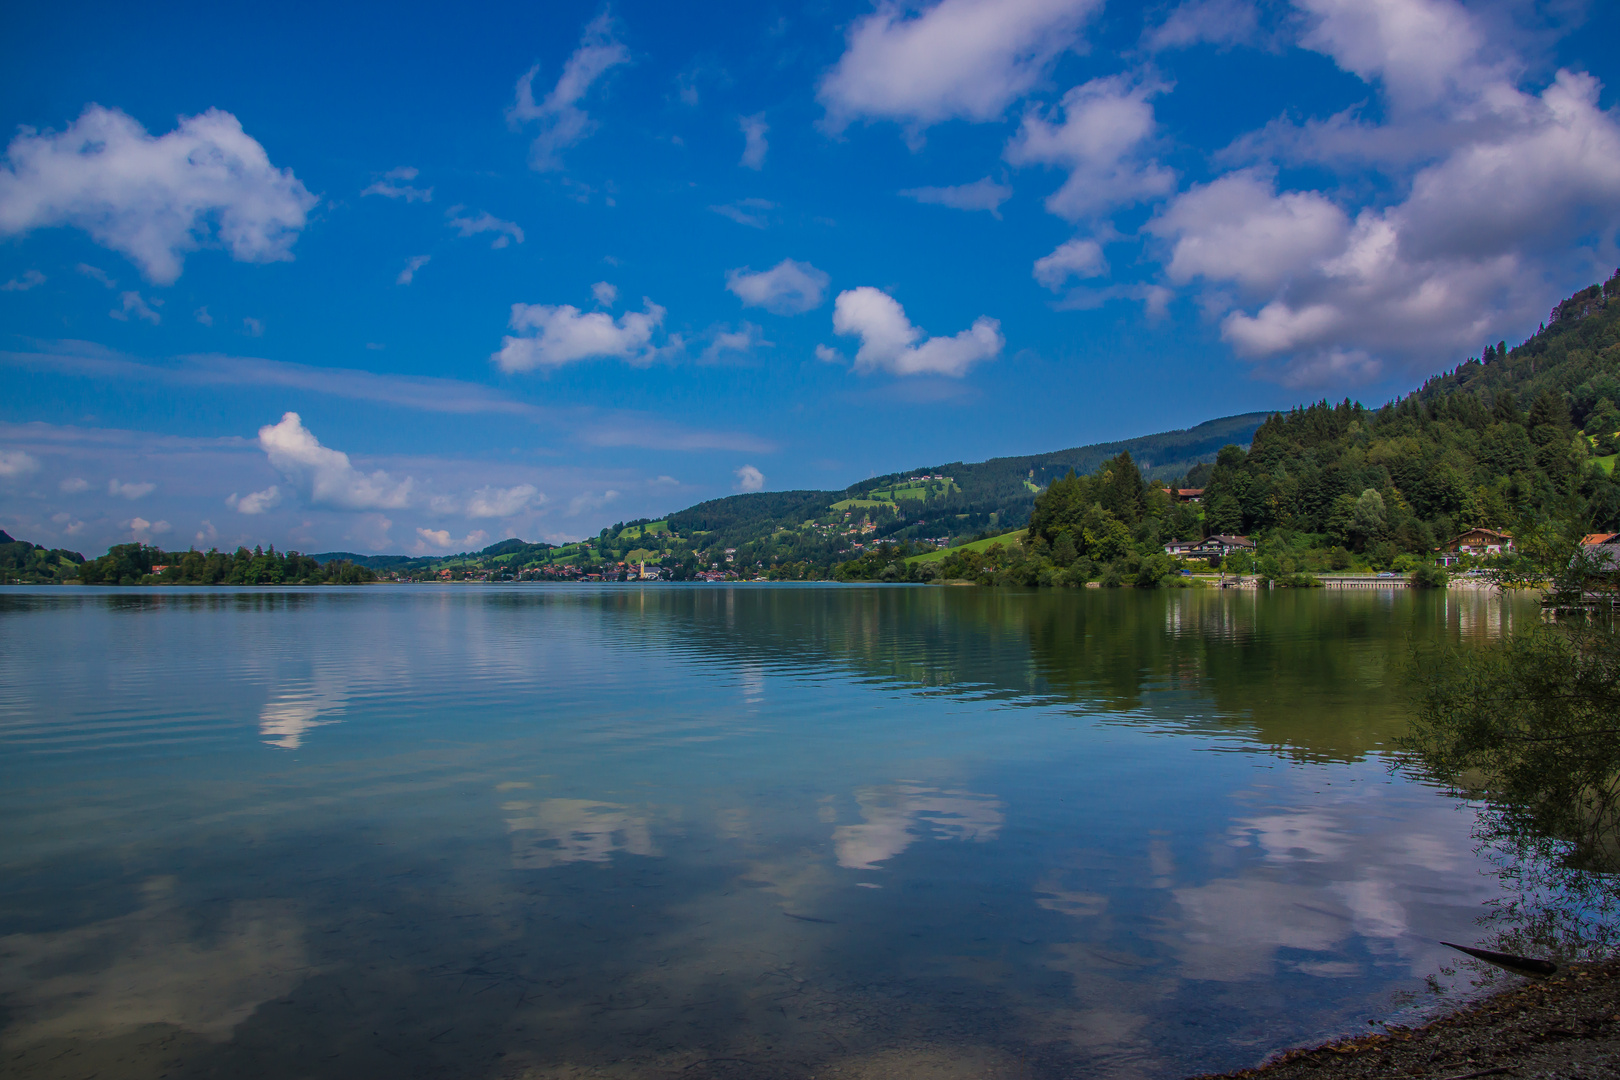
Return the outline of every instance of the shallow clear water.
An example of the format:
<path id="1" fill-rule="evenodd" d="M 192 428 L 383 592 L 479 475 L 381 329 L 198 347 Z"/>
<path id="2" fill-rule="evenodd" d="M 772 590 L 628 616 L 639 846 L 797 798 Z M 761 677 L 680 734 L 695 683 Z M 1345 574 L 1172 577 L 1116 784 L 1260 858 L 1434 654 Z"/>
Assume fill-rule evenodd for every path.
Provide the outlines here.
<path id="1" fill-rule="evenodd" d="M 0 590 L 0 1050 L 13 1076 L 1029 1076 L 1175 1076 L 1252 1064 L 1272 1050 L 1384 1019 L 1447 960 L 1435 939 L 1472 941 L 1495 884 L 1471 841 L 1472 808 L 1390 771 L 1386 747 L 1403 726 L 1401 667 L 1415 645 L 1496 634 L 1537 609 L 1480 593 L 1242 593 L 660 585 L 649 587 L 371 587 L 346 590 Z"/>

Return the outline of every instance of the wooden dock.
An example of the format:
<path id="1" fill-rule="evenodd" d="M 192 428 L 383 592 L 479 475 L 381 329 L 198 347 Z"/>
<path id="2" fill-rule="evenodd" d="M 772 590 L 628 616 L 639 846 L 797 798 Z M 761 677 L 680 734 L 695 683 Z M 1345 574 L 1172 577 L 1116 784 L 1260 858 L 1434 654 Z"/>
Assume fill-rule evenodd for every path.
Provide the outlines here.
<path id="1" fill-rule="evenodd" d="M 1411 583 L 1406 575 L 1382 578 L 1371 575 L 1313 575 L 1321 587 L 1332 589 L 1411 589 Z M 1254 575 L 1246 575 L 1240 578 L 1224 576 L 1213 582 L 1218 588 L 1256 589 L 1264 587 L 1263 581 Z"/>
<path id="2" fill-rule="evenodd" d="M 1411 582 L 1406 575 L 1390 577 L 1378 577 L 1371 575 L 1315 575 L 1323 588 L 1356 589 L 1405 589 L 1411 587 Z"/>

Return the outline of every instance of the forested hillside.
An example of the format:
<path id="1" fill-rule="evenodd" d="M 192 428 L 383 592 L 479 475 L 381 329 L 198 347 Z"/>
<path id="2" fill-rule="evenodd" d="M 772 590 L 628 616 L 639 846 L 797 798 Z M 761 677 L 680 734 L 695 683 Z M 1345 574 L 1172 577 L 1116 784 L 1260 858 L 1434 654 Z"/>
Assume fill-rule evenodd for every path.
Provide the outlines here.
<path id="1" fill-rule="evenodd" d="M 135 543 L 113 546 L 108 553 L 77 568 L 80 583 L 91 585 L 202 585 L 359 584 L 377 580 L 373 571 L 346 561 L 319 562 L 315 558 L 295 552 L 278 553 L 274 548 L 237 549 L 234 554 L 212 551 L 165 552 L 156 547 Z"/>
<path id="2" fill-rule="evenodd" d="M 1205 487 L 1206 528 L 1212 532 L 1253 532 L 1277 529 L 1322 536 L 1353 551 L 1423 552 L 1469 527 L 1509 528 L 1525 512 L 1562 513 L 1578 501 L 1594 529 L 1620 529 L 1620 491 L 1612 477 L 1620 408 L 1620 305 L 1610 302 L 1620 291 L 1620 273 L 1601 287 L 1593 286 L 1560 306 L 1565 316 L 1510 350 L 1501 342 L 1393 404 L 1374 411 L 1350 402 L 1318 404 L 1274 416 L 1259 428 L 1247 453 L 1235 446 L 1222 451 Z"/>
<path id="3" fill-rule="evenodd" d="M 1070 471 L 1086 473 L 1122 453 L 1130 454 L 1148 478 L 1179 478 L 1199 462 L 1212 462 L 1222 445 L 1247 442 L 1269 414 L 1251 413 L 1209 421 L 1192 428 L 1032 455 L 919 467 L 858 482 L 841 492 L 819 491 L 762 492 L 728 497 L 695 505 L 668 517 L 669 527 L 683 536 L 702 532 L 724 547 L 752 546 L 753 560 L 824 563 L 850 546 L 841 531 L 809 527 L 812 521 L 824 526 L 864 518 L 876 527 L 867 539 L 943 543 L 1022 526 L 1028 520 L 1038 490 Z"/>
<path id="4" fill-rule="evenodd" d="M 327 552 L 309 556 L 323 564 L 330 562 L 346 562 L 375 571 L 386 571 L 405 576 L 434 572 L 446 564 L 474 561 L 494 567 L 514 564 L 521 566 L 533 562 L 544 562 L 556 545 L 544 542 L 530 543 L 514 538 L 501 541 L 477 552 L 471 552 L 453 556 L 366 555 L 349 552 Z"/>
<path id="5" fill-rule="evenodd" d="M 1322 402 L 1269 417 L 1258 429 L 1248 450 L 1233 444 L 1220 449 L 1212 469 L 1195 469 L 1204 490 L 1201 509 L 1175 502 L 1157 484 L 1147 485 L 1127 453 L 1084 476 L 1070 475 L 1051 484 L 1035 501 L 1028 535 L 981 551 L 959 550 L 936 562 L 908 561 L 906 547 L 879 548 L 839 567 L 840 578 L 919 581 L 939 576 L 991 584 L 1161 584 L 1171 579 L 1174 563 L 1162 550 L 1163 541 L 1218 534 L 1249 536 L 1256 549 L 1232 554 L 1240 569 L 1290 583 L 1307 584 L 1315 571 L 1361 569 L 1412 571 L 1421 584 L 1443 580 L 1432 566 L 1435 548 L 1471 527 L 1514 530 L 1551 520 L 1577 532 L 1620 530 L 1620 487 L 1613 475 L 1620 434 L 1620 285 L 1619 271 L 1609 282 L 1582 291 L 1556 309 L 1557 319 L 1514 349 L 1500 343 L 1396 402 L 1374 411 L 1352 401 Z"/>
<path id="6" fill-rule="evenodd" d="M 0 529 L 0 584 L 52 584 L 75 578 L 84 559 L 80 553 L 61 549 L 48 549 L 30 542 L 15 539 Z"/>

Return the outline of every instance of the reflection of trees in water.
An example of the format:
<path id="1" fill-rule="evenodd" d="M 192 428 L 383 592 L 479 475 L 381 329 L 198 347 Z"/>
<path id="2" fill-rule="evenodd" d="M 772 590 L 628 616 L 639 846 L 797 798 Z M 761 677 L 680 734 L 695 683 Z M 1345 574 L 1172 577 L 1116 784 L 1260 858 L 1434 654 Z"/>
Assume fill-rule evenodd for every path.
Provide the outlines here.
<path id="1" fill-rule="evenodd" d="M 200 591 L 189 587 L 173 591 L 127 592 L 99 592 L 92 589 L 76 590 L 71 593 L 56 592 L 0 595 L 0 614 L 40 613 L 78 607 L 97 607 L 117 613 L 153 613 L 164 611 L 266 612 L 307 609 L 317 602 L 342 597 L 352 605 L 362 602 L 364 597 L 352 592 L 324 589 L 263 591 L 246 589 Z"/>
<path id="2" fill-rule="evenodd" d="M 1481 850 L 1494 865 L 1506 892 L 1479 921 L 1491 934 L 1493 948 L 1518 955 L 1544 957 L 1564 962 L 1609 957 L 1620 942 L 1620 896 L 1614 874 L 1573 867 L 1569 863 L 1569 844 L 1506 826 L 1501 816 L 1489 811 L 1480 817 Z"/>
<path id="3" fill-rule="evenodd" d="M 1483 921 L 1504 951 L 1566 959 L 1606 954 L 1617 942 L 1616 919 L 1620 914 L 1620 632 L 1608 616 L 1574 614 L 1546 624 L 1533 623 L 1493 642 L 1436 649 L 1419 659 L 1415 682 L 1417 709 L 1411 734 L 1402 740 L 1407 766 L 1484 800 L 1475 828 L 1482 852 L 1496 865 L 1507 894 Z"/>
<path id="4" fill-rule="evenodd" d="M 1232 591 L 1143 594 L 1105 593 L 1087 606 L 1053 603 L 1030 623 L 1031 642 L 1040 671 L 1059 696 L 1076 701 L 1093 701 L 1115 710 L 1159 712 L 1154 692 L 1185 690 L 1196 696 L 1175 703 L 1187 719 L 1238 733 L 1309 758 L 1352 761 L 1378 749 L 1403 726 L 1408 709 L 1400 677 L 1413 641 L 1486 633 L 1512 619 L 1513 602 L 1474 593 L 1465 599 L 1368 591 L 1339 595 L 1292 591 L 1269 593 Z"/>
<path id="5" fill-rule="evenodd" d="M 790 673 L 832 663 L 916 687 L 1041 704 L 1056 702 L 1238 735 L 1313 760 L 1357 760 L 1381 747 L 1404 726 L 1408 708 L 1400 674 L 1413 642 L 1493 636 L 1535 606 L 1474 592 L 1463 595 L 1373 591 L 1330 595 L 1314 592 L 961 589 L 779 589 L 757 588 L 626 591 L 601 602 L 666 626 L 681 650 Z"/>

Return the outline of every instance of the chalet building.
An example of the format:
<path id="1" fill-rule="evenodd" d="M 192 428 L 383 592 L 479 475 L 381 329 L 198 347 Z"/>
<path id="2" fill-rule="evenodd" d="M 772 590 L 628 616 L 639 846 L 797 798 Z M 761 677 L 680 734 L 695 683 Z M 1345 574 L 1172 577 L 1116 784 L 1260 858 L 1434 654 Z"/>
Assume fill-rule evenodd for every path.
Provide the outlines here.
<path id="1" fill-rule="evenodd" d="M 1513 549 L 1512 533 L 1481 528 L 1476 528 L 1463 533 L 1438 548 L 1438 563 L 1443 566 L 1455 564 L 1465 554 L 1478 556 L 1502 553 Z"/>
<path id="2" fill-rule="evenodd" d="M 1204 488 L 1179 488 L 1172 491 L 1175 502 L 1182 502 L 1201 503 L 1204 492 Z"/>
<path id="3" fill-rule="evenodd" d="M 1612 575 L 1620 566 L 1620 539 L 1612 539 L 1608 542 L 1598 543 L 1584 546 L 1583 551 L 1591 557 L 1590 567 L 1595 571 Z"/>
<path id="4" fill-rule="evenodd" d="M 1170 555 L 1188 558 L 1201 558 L 1206 559 L 1214 556 L 1223 558 L 1236 550 L 1255 551 L 1255 544 L 1248 537 L 1228 534 L 1218 534 L 1194 541 L 1173 541 L 1165 546 L 1165 552 Z"/>
<path id="5" fill-rule="evenodd" d="M 1607 574 L 1613 574 L 1620 566 L 1620 533 L 1599 533 L 1585 535 L 1581 541 L 1583 553 L 1592 561 L 1588 564 L 1592 570 Z"/>

